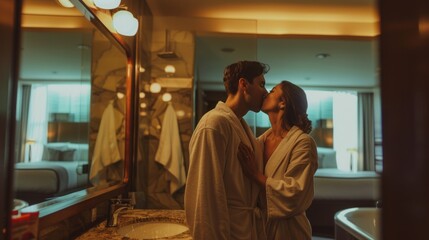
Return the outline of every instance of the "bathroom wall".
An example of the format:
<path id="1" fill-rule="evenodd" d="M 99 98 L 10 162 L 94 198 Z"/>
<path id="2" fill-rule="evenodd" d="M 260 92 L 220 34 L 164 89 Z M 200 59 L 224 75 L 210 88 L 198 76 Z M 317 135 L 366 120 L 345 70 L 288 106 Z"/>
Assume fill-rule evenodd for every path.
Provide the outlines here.
<path id="1" fill-rule="evenodd" d="M 171 50 L 176 53 L 177 58 L 165 59 L 156 54 L 165 50 L 166 29 L 154 29 L 152 33 L 151 58 L 151 65 L 149 66 L 151 73 L 150 79 L 142 79 L 141 91 L 145 94 L 144 98 L 140 98 L 140 103 L 139 138 L 138 143 L 139 155 L 143 156 L 143 163 L 137 164 L 138 170 L 137 179 L 144 180 L 137 182 L 137 189 L 144 189 L 146 200 L 144 208 L 157 209 L 179 209 L 183 208 L 183 188 L 177 191 L 173 194 L 170 193 L 170 174 L 163 165 L 154 160 L 159 144 L 160 137 L 163 127 L 164 114 L 168 104 L 171 104 L 176 114 L 178 125 L 184 162 L 182 163 L 174 163 L 179 167 L 183 166 L 186 172 L 189 156 L 188 149 L 188 145 L 193 128 L 192 124 L 193 114 L 193 87 L 194 43 L 194 33 L 187 31 L 169 30 Z M 160 93 L 150 93 L 150 85 L 153 83 L 160 83 L 162 88 Z M 166 74 L 163 68 L 167 65 L 174 65 L 177 71 L 173 74 Z M 172 97 L 170 103 L 162 101 L 162 96 L 166 93 L 170 93 Z"/>
<path id="2" fill-rule="evenodd" d="M 92 51 L 91 90 L 91 103 L 89 137 L 89 156 L 94 156 L 94 148 L 100 131 L 105 138 L 107 133 L 110 129 L 105 128 L 103 129 L 100 128 L 104 112 L 110 104 L 113 108 L 113 115 L 114 119 L 104 119 L 104 121 L 113 121 L 115 125 L 114 128 L 121 160 L 104 167 L 105 163 L 91 162 L 102 159 L 90 159 L 91 167 L 91 171 L 99 166 L 102 170 L 93 178 L 90 177 L 92 184 L 96 186 L 112 181 L 121 182 L 123 175 L 123 166 L 125 146 L 125 118 L 126 100 L 125 96 L 118 96 L 118 92 L 125 94 L 127 70 L 127 59 L 125 53 L 118 50 L 119 49 L 97 31 L 95 30 Z M 108 149 L 98 149 L 98 151 L 105 151 Z M 116 162 L 116 159 L 111 160 Z M 92 171 L 90 175 L 93 176 Z"/>

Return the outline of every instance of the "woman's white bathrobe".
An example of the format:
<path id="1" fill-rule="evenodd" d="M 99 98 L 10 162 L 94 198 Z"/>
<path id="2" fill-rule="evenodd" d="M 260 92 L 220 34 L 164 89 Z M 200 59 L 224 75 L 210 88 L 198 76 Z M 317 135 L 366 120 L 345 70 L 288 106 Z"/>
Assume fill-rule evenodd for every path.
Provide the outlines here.
<path id="1" fill-rule="evenodd" d="M 305 212 L 311 204 L 314 194 L 314 174 L 318 167 L 317 156 L 317 150 L 315 142 L 310 136 L 295 126 L 290 129 L 287 135 L 280 143 L 266 163 L 264 175 L 267 177 L 266 186 L 266 195 L 261 195 L 261 205 L 266 205 L 261 208 L 266 220 L 266 232 L 268 240 L 311 240 L 311 226 L 306 216 Z M 272 130 L 270 128 L 258 138 L 259 143 L 263 146 L 266 139 Z"/>
<path id="2" fill-rule="evenodd" d="M 245 240 L 258 239 L 255 226 L 262 226 L 261 222 L 257 225 L 255 214 L 260 213 L 256 207 L 259 191 L 259 187 L 244 175 L 237 155 L 239 143 L 243 142 L 252 149 L 262 158 L 262 153 L 250 129 L 244 120 L 238 118 L 230 108 L 220 101 L 215 108 L 202 117 L 193 133 L 189 146 L 190 154 L 190 162 L 185 192 L 185 204 L 186 220 L 193 238 L 197 240 L 206 240 L 241 239 Z M 262 162 L 260 168 L 262 172 Z"/>

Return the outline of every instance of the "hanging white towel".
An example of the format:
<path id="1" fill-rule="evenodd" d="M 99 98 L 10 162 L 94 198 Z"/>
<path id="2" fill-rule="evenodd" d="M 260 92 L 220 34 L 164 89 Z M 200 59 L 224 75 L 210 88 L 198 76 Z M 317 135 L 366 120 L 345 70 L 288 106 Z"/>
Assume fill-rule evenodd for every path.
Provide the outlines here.
<path id="1" fill-rule="evenodd" d="M 186 180 L 184 165 L 184 159 L 182 150 L 180 137 L 177 119 L 174 109 L 170 103 L 169 103 L 165 112 L 162 124 L 162 128 L 159 142 L 159 146 L 154 159 L 165 167 L 171 175 L 169 179 L 170 183 L 170 194 L 172 194 L 181 188 L 185 184 Z"/>
<path id="2" fill-rule="evenodd" d="M 121 157 L 117 142 L 116 132 L 115 117 L 114 109 L 112 100 L 108 105 L 104 111 L 102 116 L 98 133 L 94 149 L 93 154 L 90 171 L 90 180 L 94 185 L 98 185 L 98 182 L 103 180 L 98 178 L 99 173 L 105 169 L 108 166 L 112 164 L 121 160 Z"/>

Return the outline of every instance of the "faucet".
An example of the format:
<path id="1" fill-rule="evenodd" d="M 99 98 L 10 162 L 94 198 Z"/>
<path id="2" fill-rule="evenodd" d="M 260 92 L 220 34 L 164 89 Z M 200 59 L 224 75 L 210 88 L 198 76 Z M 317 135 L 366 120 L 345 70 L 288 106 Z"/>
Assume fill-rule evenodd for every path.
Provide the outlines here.
<path id="1" fill-rule="evenodd" d="M 129 210 L 134 208 L 134 205 L 130 199 L 111 199 L 109 205 L 108 213 L 107 218 L 107 222 L 106 227 L 116 227 L 118 224 L 118 219 L 119 213 L 123 211 L 124 210 Z"/>

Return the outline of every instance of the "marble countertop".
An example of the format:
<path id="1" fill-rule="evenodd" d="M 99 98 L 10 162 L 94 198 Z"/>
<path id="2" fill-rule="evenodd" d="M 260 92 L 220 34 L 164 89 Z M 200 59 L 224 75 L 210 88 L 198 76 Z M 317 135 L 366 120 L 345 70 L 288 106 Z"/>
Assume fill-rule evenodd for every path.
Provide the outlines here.
<path id="1" fill-rule="evenodd" d="M 77 238 L 77 240 L 97 240 L 101 239 L 122 240 L 131 240 L 134 238 L 129 238 L 121 235 L 117 233 L 117 229 L 120 227 L 139 222 L 148 221 L 165 221 L 185 224 L 185 214 L 184 210 L 169 210 L 147 209 L 135 209 L 133 210 L 126 210 L 122 212 L 119 216 L 118 221 L 118 227 L 106 227 L 106 221 L 104 221 L 93 228 L 90 229 Z M 191 240 L 192 238 L 189 233 L 189 230 L 181 234 L 177 235 L 173 237 L 161 238 L 156 239 L 172 239 Z"/>

